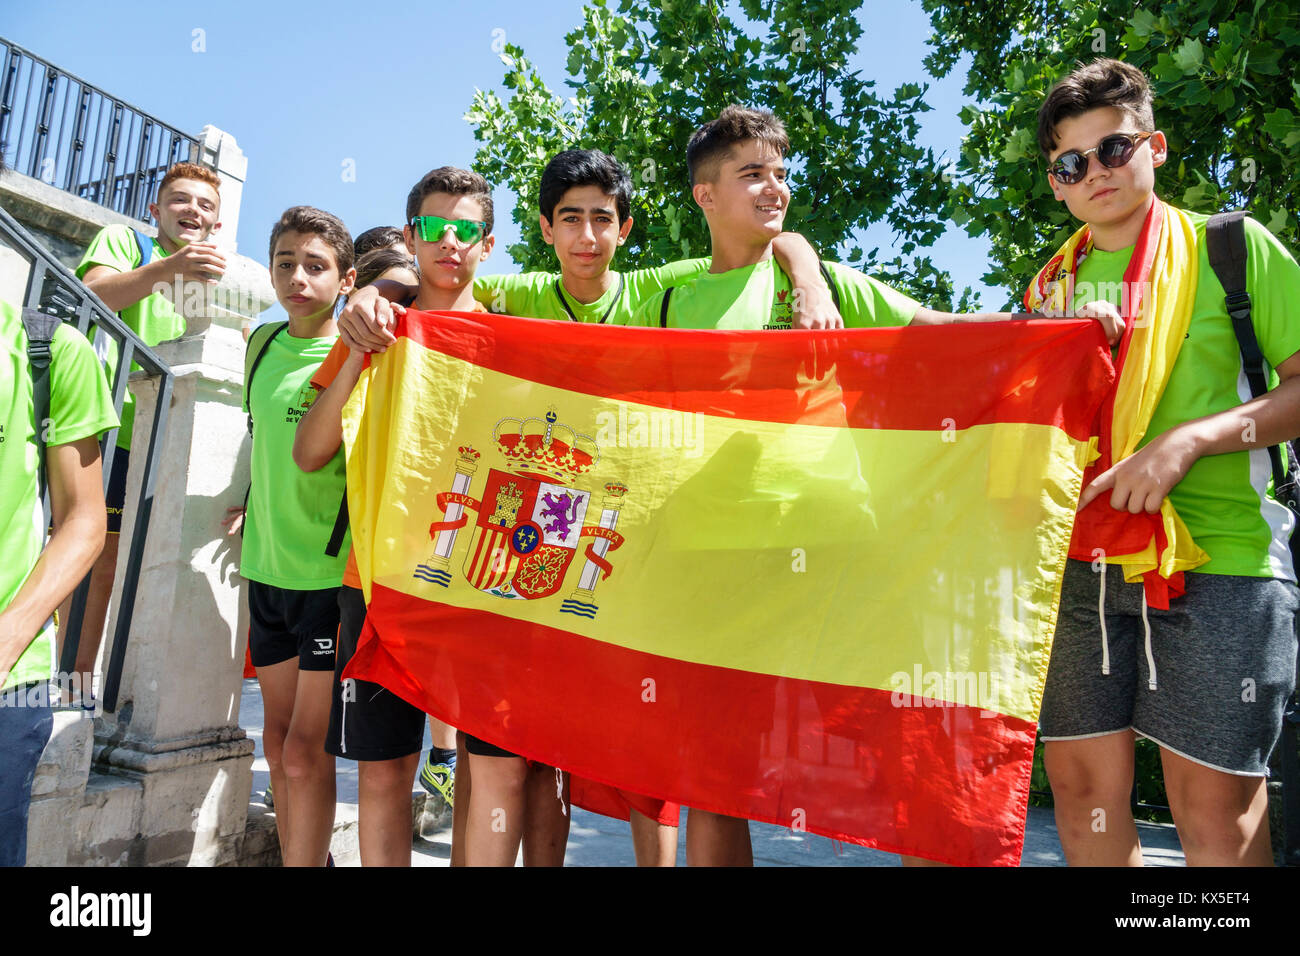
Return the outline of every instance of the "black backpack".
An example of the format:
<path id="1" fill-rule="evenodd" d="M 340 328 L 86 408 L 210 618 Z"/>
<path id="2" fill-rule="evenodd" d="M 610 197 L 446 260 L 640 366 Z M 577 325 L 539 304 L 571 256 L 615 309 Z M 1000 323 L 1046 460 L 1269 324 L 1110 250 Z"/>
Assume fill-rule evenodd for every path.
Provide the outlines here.
<path id="1" fill-rule="evenodd" d="M 1225 304 L 1235 332 L 1252 396 L 1257 397 L 1268 391 L 1269 367 L 1259 346 L 1251 320 L 1251 302 L 1247 287 L 1247 250 L 1244 225 L 1245 211 L 1238 210 L 1212 215 L 1206 225 L 1207 254 L 1210 264 L 1225 292 Z M 1284 712 L 1281 745 L 1282 778 L 1283 782 L 1284 864 L 1300 866 L 1300 758 L 1297 753 L 1300 724 L 1300 686 L 1296 687 Z M 1290 509 L 1300 529 L 1300 488 L 1297 483 L 1297 456 L 1292 441 L 1269 447 L 1275 499 Z M 1293 533 L 1290 544 L 1294 565 L 1300 569 L 1300 533 Z"/>
<path id="2" fill-rule="evenodd" d="M 247 343 L 245 362 L 244 409 L 247 416 L 248 435 L 253 436 L 254 422 L 250 403 L 252 382 L 257 369 L 272 341 L 288 327 L 288 321 L 276 323 L 267 323 L 257 327 L 250 335 Z M 343 539 L 349 524 L 346 489 L 341 501 L 333 530 L 325 549 L 325 555 L 335 558 L 340 552 Z M 251 485 L 245 499 L 245 511 L 251 491 Z"/>

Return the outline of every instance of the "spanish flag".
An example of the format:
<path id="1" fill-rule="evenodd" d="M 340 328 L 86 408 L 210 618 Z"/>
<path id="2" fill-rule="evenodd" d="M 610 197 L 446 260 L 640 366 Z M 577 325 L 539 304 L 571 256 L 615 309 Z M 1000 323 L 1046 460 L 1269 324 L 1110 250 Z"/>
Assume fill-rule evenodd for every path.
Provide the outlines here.
<path id="1" fill-rule="evenodd" d="M 1095 453 L 1096 414 L 1114 376 L 1098 326 L 1081 320 L 815 332 L 699 331 L 601 327 L 490 315 L 406 312 L 389 351 L 371 358 L 344 412 L 349 502 L 356 557 L 369 605 L 366 630 L 346 676 L 375 681 L 452 725 L 514 752 L 629 792 L 955 864 L 1015 864 L 1020 858 L 1037 719 L 1083 468 Z"/>

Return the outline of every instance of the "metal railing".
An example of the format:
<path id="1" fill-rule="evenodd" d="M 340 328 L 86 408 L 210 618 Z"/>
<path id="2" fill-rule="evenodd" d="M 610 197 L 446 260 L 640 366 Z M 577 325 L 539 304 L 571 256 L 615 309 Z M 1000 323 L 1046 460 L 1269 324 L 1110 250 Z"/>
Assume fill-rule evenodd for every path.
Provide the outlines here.
<path id="1" fill-rule="evenodd" d="M 4 144 L 4 155 L 11 169 L 140 221 L 148 218 L 148 208 L 167 169 L 176 162 L 200 158 L 199 141 L 0 37 L 0 144 Z"/>
<path id="2" fill-rule="evenodd" d="M 123 577 L 123 585 L 101 697 L 104 711 L 115 712 L 154 496 L 162 436 L 167 424 L 173 381 L 171 369 L 114 313 L 46 250 L 6 211 L 0 208 L 0 238 L 31 265 L 22 306 L 58 316 L 89 336 L 92 325 L 110 337 L 117 345 L 117 359 L 109 377 L 114 409 L 120 415 L 132 362 L 161 379 L 144 461 L 144 474 L 138 499 L 124 505 L 124 518 L 134 517 L 134 529 Z M 74 671 L 90 583 L 89 573 L 74 592 L 59 669 L 66 674 Z M 111 430 L 101 441 L 104 483 L 107 487 L 116 450 L 117 429 Z"/>

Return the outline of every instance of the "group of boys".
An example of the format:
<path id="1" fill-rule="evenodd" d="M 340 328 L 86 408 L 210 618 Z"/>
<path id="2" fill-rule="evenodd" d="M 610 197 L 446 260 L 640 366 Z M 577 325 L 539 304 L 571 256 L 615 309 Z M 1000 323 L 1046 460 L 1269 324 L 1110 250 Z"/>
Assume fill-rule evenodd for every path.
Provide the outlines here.
<path id="1" fill-rule="evenodd" d="M 1070 863 L 1141 864 L 1141 853 L 1129 806 L 1136 734 L 1159 743 L 1170 803 L 1188 863 L 1266 863 L 1270 860 L 1264 780 L 1295 674 L 1297 589 L 1287 546 L 1293 520 L 1270 492 L 1267 446 L 1300 433 L 1300 324 L 1287 322 L 1287 303 L 1300 293 L 1300 266 L 1265 229 L 1247 221 L 1248 279 L 1253 324 L 1276 387 L 1258 398 L 1249 393 L 1221 285 L 1207 259 L 1204 216 L 1186 213 L 1156 197 L 1154 170 L 1168 158 L 1144 75 L 1121 62 L 1098 59 L 1057 83 L 1039 111 L 1039 139 L 1053 192 L 1084 225 L 1036 280 L 1025 300 L 1034 311 L 1099 319 L 1115 352 L 1118 382 L 1101 421 L 1101 458 L 1087 470 L 1040 719 L 1062 843 Z M 355 563 L 338 534 L 343 409 L 368 355 L 393 344 L 392 323 L 401 310 L 491 310 L 532 318 L 693 329 L 870 327 L 1006 320 L 1008 314 L 958 315 L 934 311 L 858 271 L 821 262 L 805 241 L 782 232 L 789 199 L 784 128 L 772 114 L 731 105 L 695 133 L 686 151 L 692 194 L 708 222 L 712 257 L 622 274 L 609 267 L 632 227 L 630 177 L 614 159 L 593 150 L 568 150 L 550 161 L 539 187 L 539 222 L 560 263 L 559 274 L 475 277 L 493 247 L 491 188 L 476 174 L 444 166 L 425 175 L 408 194 L 403 244 L 417 262 L 418 283 L 381 282 L 355 293 L 334 324 L 334 304 L 354 285 L 353 250 L 336 218 L 304 206 L 288 210 L 273 234 L 270 253 L 275 289 L 291 320 L 257 377 L 266 399 L 246 381 L 249 413 L 257 423 L 244 559 L 253 613 L 253 659 L 266 688 L 293 703 L 283 754 L 272 761 L 277 797 L 286 788 L 285 862 L 324 864 L 333 802 L 332 755 L 359 760 L 360 845 L 363 865 L 410 863 L 410 793 L 422 747 L 425 714 L 382 687 L 341 677 L 357 645 L 366 611 Z M 453 865 L 513 865 L 522 842 L 526 865 L 563 863 L 570 783 L 558 770 L 526 761 L 491 742 L 460 734 L 435 741 L 439 766 L 455 766 Z M 175 197 L 165 183 L 159 197 L 160 255 L 210 282 L 225 264 L 206 240 L 220 205 L 205 209 L 199 187 Z M 748 821 L 692 809 L 687 826 L 688 864 L 751 864 Z M 670 865 L 676 860 L 676 804 L 618 792 L 619 810 L 631 818 L 638 863 Z M 0 579 L 0 623 L 36 621 L 14 617 L 38 582 L 45 616 L 79 576 L 64 570 L 53 584 L 34 571 L 25 584 Z M 84 278 L 113 308 L 146 283 L 98 258 Z M 93 435 L 111 426 L 111 407 L 66 433 L 99 478 Z M 266 507 L 299 496 L 292 533 Z M 1152 560 L 1143 537 L 1155 522 L 1170 557 Z M 1116 290 L 1076 307 L 1071 289 Z M 31 429 L 19 402 L 5 434 Z M 2 344 L 23 341 L 9 316 Z M 5 655 L 15 640 L 0 627 Z M 1095 828 L 1097 807 L 1110 822 Z"/>

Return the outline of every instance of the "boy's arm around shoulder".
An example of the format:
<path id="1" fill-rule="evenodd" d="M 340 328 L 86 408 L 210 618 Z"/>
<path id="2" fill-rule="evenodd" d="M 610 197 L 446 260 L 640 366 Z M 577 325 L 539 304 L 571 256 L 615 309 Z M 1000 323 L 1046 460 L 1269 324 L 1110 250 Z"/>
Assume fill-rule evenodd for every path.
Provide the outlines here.
<path id="1" fill-rule="evenodd" d="M 828 329 L 843 328 L 845 324 L 822 270 L 821 259 L 809 241 L 799 233 L 783 232 L 773 240 L 772 250 L 778 265 L 790 279 L 794 293 L 794 313 L 793 329 Z"/>

